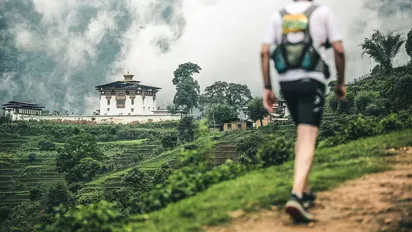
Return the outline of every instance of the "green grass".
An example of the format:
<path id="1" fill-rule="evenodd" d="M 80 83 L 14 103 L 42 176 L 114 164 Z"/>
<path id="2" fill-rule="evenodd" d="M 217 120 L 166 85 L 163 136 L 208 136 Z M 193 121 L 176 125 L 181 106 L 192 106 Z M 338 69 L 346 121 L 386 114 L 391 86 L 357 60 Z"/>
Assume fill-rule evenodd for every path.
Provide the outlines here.
<path id="1" fill-rule="evenodd" d="M 124 140 L 109 142 L 99 142 L 96 144 L 100 145 L 105 144 L 122 145 L 137 145 L 142 143 L 146 141 L 148 139 L 141 139 L 137 140 Z"/>
<path id="2" fill-rule="evenodd" d="M 160 168 L 161 165 L 174 158 L 174 156 L 167 154 L 176 154 L 174 153 L 170 153 L 166 152 L 148 161 L 138 165 L 136 165 L 142 169 L 145 169 Z M 125 169 L 105 175 L 98 178 L 88 183 L 88 185 L 100 185 L 104 184 L 104 182 L 110 179 L 117 178 L 121 177 L 121 176 L 126 174 L 135 167 L 130 167 Z"/>
<path id="3" fill-rule="evenodd" d="M 195 196 L 170 205 L 166 208 L 148 215 L 148 220 L 141 222 L 142 215 L 131 216 L 128 220 L 128 226 L 134 231 L 172 231 L 176 232 L 183 231 L 200 231 L 203 225 L 215 225 L 229 222 L 230 218 L 226 213 L 234 210 L 241 209 L 248 211 L 254 210 L 260 207 L 269 207 L 273 205 L 283 205 L 290 192 L 292 182 L 293 162 L 288 162 L 283 165 L 254 171 L 236 179 L 218 184 Z M 340 185 L 343 181 L 360 177 L 365 174 L 377 172 L 389 169 L 388 162 L 384 162 L 384 157 L 388 155 L 384 149 L 406 146 L 412 146 L 412 129 L 374 137 L 362 139 L 332 148 L 319 149 L 316 153 L 316 160 L 310 180 L 315 191 L 323 191 Z"/>
<path id="4" fill-rule="evenodd" d="M 88 183 L 88 185 L 103 185 L 106 180 L 114 178 L 118 178 L 122 176 L 123 175 L 127 174 L 129 171 L 133 169 L 133 167 L 129 167 L 131 168 L 124 169 L 120 171 L 114 172 L 107 175 L 102 176 Z"/>

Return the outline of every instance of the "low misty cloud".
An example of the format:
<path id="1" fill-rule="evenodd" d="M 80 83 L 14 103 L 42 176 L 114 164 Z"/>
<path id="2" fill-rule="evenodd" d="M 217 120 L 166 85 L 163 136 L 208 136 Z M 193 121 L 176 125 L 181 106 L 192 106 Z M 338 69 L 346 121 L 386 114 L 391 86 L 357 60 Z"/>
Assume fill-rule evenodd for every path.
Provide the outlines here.
<path id="1" fill-rule="evenodd" d="M 28 16 L 16 11 L 17 16 L 9 17 L 10 30 L 15 38 L 15 45 L 19 50 L 21 59 L 26 59 L 22 73 L 0 77 L 1 86 L 11 86 L 10 90 L 0 90 L 0 94 L 7 91 L 6 99 L 11 99 L 19 96 L 30 97 L 37 93 L 35 100 L 53 110 L 57 104 L 64 110 L 86 113 L 91 113 L 98 108 L 98 94 L 93 86 L 122 79 L 122 74 L 128 71 L 144 84 L 162 87 L 158 99 L 158 105 L 165 105 L 173 101 L 175 88 L 172 84 L 173 72 L 180 63 L 193 62 L 202 67 L 201 73 L 195 76 L 203 89 L 218 80 L 249 85 L 253 95 L 261 95 L 262 83 L 260 73 L 259 52 L 263 36 L 272 14 L 292 0 L 196 0 L 87 0 L 6 0 L 32 3 L 35 14 L 29 17 L 39 18 L 37 25 L 27 20 Z M 347 0 L 319 0 L 315 2 L 329 5 L 336 14 L 343 37 L 348 59 L 347 80 L 352 80 L 368 72 L 375 64 L 366 57 L 362 59 L 359 44 L 377 28 L 385 32 L 397 30 L 405 34 L 410 28 L 411 15 L 400 6 L 407 6 L 411 1 L 403 0 Z M 406 54 L 403 49 L 397 60 L 398 65 L 406 63 Z M 329 63 L 333 64 L 331 50 L 327 55 Z M 275 83 L 276 74 L 272 68 Z"/>

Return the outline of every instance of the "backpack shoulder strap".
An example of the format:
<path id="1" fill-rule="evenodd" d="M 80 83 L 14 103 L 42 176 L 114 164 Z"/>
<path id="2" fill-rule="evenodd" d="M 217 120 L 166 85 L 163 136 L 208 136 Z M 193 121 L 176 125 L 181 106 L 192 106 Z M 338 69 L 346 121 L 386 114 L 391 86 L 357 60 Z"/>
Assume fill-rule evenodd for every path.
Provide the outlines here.
<path id="1" fill-rule="evenodd" d="M 312 14 L 319 6 L 320 5 L 315 5 L 315 4 L 311 6 L 304 12 L 304 15 L 309 19 Z"/>
<path id="2" fill-rule="evenodd" d="M 311 35 L 310 32 L 310 17 L 315 10 L 320 6 L 318 5 L 314 4 L 310 6 L 303 14 L 307 17 L 308 21 L 307 27 L 305 31 L 305 37 L 304 41 L 308 42 L 312 44 L 313 40 Z"/>
<path id="3" fill-rule="evenodd" d="M 284 9 L 280 10 L 280 12 L 281 18 L 285 17 L 284 16 L 288 14 L 289 13 L 285 10 L 287 9 Z"/>

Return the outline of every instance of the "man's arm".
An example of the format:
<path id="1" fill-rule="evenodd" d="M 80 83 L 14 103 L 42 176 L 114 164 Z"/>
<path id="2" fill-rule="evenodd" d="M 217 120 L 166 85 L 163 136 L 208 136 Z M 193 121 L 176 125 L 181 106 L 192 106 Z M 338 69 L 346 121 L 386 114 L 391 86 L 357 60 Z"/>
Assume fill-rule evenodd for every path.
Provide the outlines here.
<path id="1" fill-rule="evenodd" d="M 270 71 L 270 44 L 264 44 L 262 45 L 261 56 L 261 68 L 263 79 L 265 89 L 272 89 Z"/>
<path id="2" fill-rule="evenodd" d="M 331 44 L 333 48 L 335 56 L 335 62 L 337 73 L 338 78 L 337 83 L 338 81 L 335 92 L 339 99 L 343 99 L 346 95 L 346 91 L 344 87 L 345 77 L 345 55 L 343 46 L 342 41 L 342 37 L 339 32 L 338 27 L 335 16 L 330 8 L 325 7 L 325 19 L 327 31 L 327 37 Z"/>
<path id="3" fill-rule="evenodd" d="M 343 45 L 341 41 L 337 41 L 339 42 L 333 42 L 332 45 L 334 51 L 335 57 L 335 62 L 337 73 L 338 81 L 337 79 L 338 85 L 344 85 L 345 77 L 345 55 Z"/>

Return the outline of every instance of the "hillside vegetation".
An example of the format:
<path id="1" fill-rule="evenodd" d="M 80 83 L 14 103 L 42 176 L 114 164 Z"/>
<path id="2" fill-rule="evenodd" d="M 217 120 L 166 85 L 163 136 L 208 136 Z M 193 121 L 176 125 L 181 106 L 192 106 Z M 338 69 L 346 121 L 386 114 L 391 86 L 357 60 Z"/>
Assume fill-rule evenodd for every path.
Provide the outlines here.
<path id="1" fill-rule="evenodd" d="M 222 132 L 209 132 L 208 127 L 222 124 L 248 106 L 256 111 L 252 113 L 257 120 L 267 115 L 261 108 L 260 98 L 252 98 L 247 86 L 234 83 L 218 82 L 206 88 L 204 94 L 200 95 L 199 85 L 192 75 L 201 71 L 199 66 L 189 62 L 179 66 L 175 72 L 173 82 L 176 86 L 175 106 L 190 111 L 197 107 L 202 109 L 204 119 L 198 121 L 188 115 L 177 122 L 154 123 L 139 125 L 72 125 L 47 122 L 12 122 L 7 118 L 0 118 L 0 197 L 0 231 L 198 231 L 204 226 L 228 222 L 230 218 L 226 213 L 238 209 L 251 210 L 283 204 L 291 188 L 294 142 L 296 128 L 291 120 L 275 122 L 267 126 L 244 131 Z M 347 86 L 348 92 L 347 99 L 340 101 L 336 100 L 333 92 L 336 82 L 330 82 L 323 124 L 320 129 L 314 171 L 311 177 L 315 190 L 325 190 L 336 186 L 344 180 L 355 178 L 367 173 L 385 170 L 388 166 L 381 160 L 389 154 L 385 149 L 412 145 L 412 96 L 410 90 L 412 86 L 412 63 L 401 67 L 394 67 L 383 62 L 392 62 L 394 56 L 381 58 L 377 52 L 383 46 L 392 46 L 403 43 L 400 36 L 375 34 L 371 39 L 365 39 L 364 49 L 378 64 L 372 73 Z M 183 94 L 186 89 L 191 89 L 190 93 L 197 96 L 198 102 Z M 386 43 L 389 37 L 394 43 Z"/>

